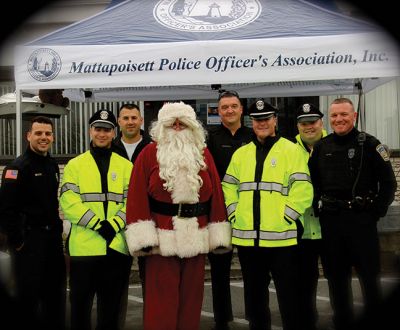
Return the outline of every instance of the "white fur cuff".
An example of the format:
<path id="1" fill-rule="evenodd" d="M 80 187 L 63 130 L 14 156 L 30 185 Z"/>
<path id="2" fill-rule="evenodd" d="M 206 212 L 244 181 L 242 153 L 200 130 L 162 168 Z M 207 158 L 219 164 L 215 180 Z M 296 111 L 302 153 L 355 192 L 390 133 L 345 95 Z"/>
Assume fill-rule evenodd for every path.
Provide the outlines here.
<path id="1" fill-rule="evenodd" d="M 152 246 L 158 246 L 159 244 L 157 232 L 155 224 L 152 220 L 139 220 L 138 222 L 128 225 L 125 234 L 126 240 L 129 250 L 130 254 L 133 255 L 138 251 L 145 247 Z"/>
<path id="2" fill-rule="evenodd" d="M 224 221 L 222 222 L 215 222 L 211 223 L 208 225 L 209 235 L 209 245 L 210 251 L 214 250 L 218 247 L 225 247 L 231 249 L 231 239 L 232 231 L 230 222 Z"/>

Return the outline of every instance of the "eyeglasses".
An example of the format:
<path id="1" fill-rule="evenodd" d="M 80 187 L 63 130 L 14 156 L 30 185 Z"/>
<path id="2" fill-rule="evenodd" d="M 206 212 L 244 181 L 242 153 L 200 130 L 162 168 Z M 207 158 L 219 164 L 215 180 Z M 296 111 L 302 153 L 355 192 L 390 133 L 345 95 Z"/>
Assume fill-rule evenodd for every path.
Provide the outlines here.
<path id="1" fill-rule="evenodd" d="M 226 97 L 237 97 L 239 100 L 239 94 L 235 91 L 225 91 L 223 90 L 219 92 L 218 102 L 221 98 Z"/>

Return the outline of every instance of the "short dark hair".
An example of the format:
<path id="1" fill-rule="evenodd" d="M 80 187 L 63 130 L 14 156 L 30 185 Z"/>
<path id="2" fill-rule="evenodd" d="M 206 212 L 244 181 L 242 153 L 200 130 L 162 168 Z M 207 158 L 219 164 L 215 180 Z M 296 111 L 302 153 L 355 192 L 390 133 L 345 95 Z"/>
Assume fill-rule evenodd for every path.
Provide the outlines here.
<path id="1" fill-rule="evenodd" d="M 52 129 L 54 128 L 54 125 L 52 121 L 49 117 L 43 116 L 36 116 L 31 119 L 30 124 L 29 131 L 33 130 L 32 129 L 33 124 L 36 123 L 48 124 L 51 125 Z"/>
<path id="2" fill-rule="evenodd" d="M 342 97 L 338 98 L 337 98 L 330 103 L 333 104 L 341 104 L 346 103 L 350 104 L 353 108 L 354 110 L 354 105 L 352 101 L 348 98 Z"/>
<path id="3" fill-rule="evenodd" d="M 119 109 L 118 111 L 118 115 L 119 114 L 121 110 L 125 108 L 130 110 L 135 109 L 139 111 L 140 113 L 140 109 L 138 105 L 132 103 L 128 103 L 126 104 L 122 104 Z"/>
<path id="4" fill-rule="evenodd" d="M 236 97 L 240 100 L 239 94 L 235 91 L 231 90 L 220 90 L 219 93 L 218 100 L 219 102 L 222 98 L 229 97 Z"/>

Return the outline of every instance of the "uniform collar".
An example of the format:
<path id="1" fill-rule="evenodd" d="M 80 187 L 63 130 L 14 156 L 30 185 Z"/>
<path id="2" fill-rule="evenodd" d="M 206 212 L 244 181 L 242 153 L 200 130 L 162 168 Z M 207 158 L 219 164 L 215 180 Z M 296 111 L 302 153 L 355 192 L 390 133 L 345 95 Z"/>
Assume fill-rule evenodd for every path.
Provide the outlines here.
<path id="1" fill-rule="evenodd" d="M 355 140 L 359 133 L 359 131 L 355 128 L 353 128 L 350 132 L 345 135 L 341 135 L 341 136 L 334 133 L 333 134 L 334 141 L 338 143 L 339 144 L 345 144 L 351 141 Z"/>
<path id="2" fill-rule="evenodd" d="M 30 155 L 32 157 L 36 157 L 38 159 L 45 159 L 50 158 L 50 152 L 46 152 L 48 153 L 46 155 L 42 155 L 35 152 L 31 149 L 29 145 L 28 144 L 26 151 L 26 153 Z"/>

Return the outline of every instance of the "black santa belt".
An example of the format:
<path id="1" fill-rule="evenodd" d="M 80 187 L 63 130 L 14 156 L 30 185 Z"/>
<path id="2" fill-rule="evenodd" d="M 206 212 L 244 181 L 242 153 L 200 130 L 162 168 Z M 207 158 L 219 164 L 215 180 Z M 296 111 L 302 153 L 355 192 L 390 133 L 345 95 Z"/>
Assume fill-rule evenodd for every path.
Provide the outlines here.
<path id="1" fill-rule="evenodd" d="M 210 210 L 210 201 L 205 202 L 201 203 L 189 204 L 179 203 L 168 203 L 156 200 L 149 196 L 150 208 L 152 212 L 164 215 L 173 216 L 184 217 L 182 218 L 196 217 L 204 215 L 208 215 Z"/>

